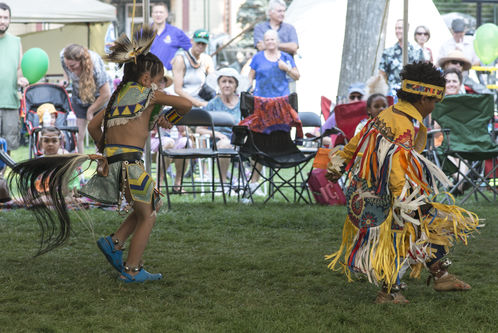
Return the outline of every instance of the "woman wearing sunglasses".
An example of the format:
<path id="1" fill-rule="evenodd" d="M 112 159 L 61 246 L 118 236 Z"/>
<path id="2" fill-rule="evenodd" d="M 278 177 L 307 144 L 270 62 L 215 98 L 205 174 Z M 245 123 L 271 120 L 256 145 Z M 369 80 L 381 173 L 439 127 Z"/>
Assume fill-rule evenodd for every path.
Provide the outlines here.
<path id="1" fill-rule="evenodd" d="M 425 61 L 428 62 L 433 62 L 433 57 L 431 49 L 427 47 L 425 47 L 425 45 L 428 41 L 430 38 L 430 31 L 426 26 L 422 25 L 416 27 L 414 34 L 414 38 L 418 46 L 422 49 Z"/>

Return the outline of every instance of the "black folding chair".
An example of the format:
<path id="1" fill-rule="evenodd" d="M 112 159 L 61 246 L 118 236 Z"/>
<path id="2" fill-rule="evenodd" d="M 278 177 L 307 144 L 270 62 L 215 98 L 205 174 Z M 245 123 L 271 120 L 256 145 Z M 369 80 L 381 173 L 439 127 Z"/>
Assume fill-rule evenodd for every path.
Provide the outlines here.
<path id="1" fill-rule="evenodd" d="M 242 160 L 240 156 L 238 151 L 234 148 L 217 148 L 218 156 L 220 158 L 228 158 L 231 160 L 230 183 L 231 188 L 237 192 L 237 198 L 240 199 L 240 192 L 244 187 L 247 182 L 245 171 Z M 215 127 L 229 127 L 233 129 L 234 126 L 236 126 L 236 121 L 230 113 L 222 111 L 211 111 L 210 113 Z M 236 185 L 232 185 L 233 183 L 233 177 L 235 173 L 235 166 L 237 166 L 237 180 Z M 229 196 L 231 196 L 231 192 L 229 192 Z"/>
<path id="2" fill-rule="evenodd" d="M 185 148 L 177 149 L 163 149 L 161 139 L 159 135 L 159 154 L 157 172 L 157 184 L 159 191 L 161 188 L 161 172 L 164 176 L 166 193 L 168 204 L 168 208 L 171 208 L 170 194 L 194 194 L 206 193 L 203 189 L 204 185 L 208 185 L 210 189 L 207 193 L 211 193 L 213 202 L 217 192 L 221 192 L 225 204 L 226 202 L 225 193 L 221 175 L 221 171 L 219 163 L 219 155 L 216 144 L 216 140 L 213 140 L 211 147 L 201 148 L 193 148 L 191 145 L 191 140 L 187 140 Z M 184 176 L 186 161 L 190 159 L 191 163 L 195 159 L 211 159 L 213 166 L 217 165 L 221 191 L 215 190 L 215 167 L 211 168 L 211 181 L 207 184 L 196 182 L 194 179 L 194 173 L 192 171 L 191 184 L 184 184 Z M 185 125 L 187 129 L 186 136 L 189 137 L 189 126 L 205 126 L 212 129 L 212 136 L 214 139 L 214 124 L 210 112 L 200 109 L 193 109 L 183 117 L 177 125 Z M 176 170 L 176 172 L 181 172 L 181 184 L 178 193 L 173 192 L 174 184 L 169 186 L 168 181 L 166 165 L 164 158 L 179 159 L 183 159 L 182 170 Z"/>
<path id="3" fill-rule="evenodd" d="M 278 130 L 274 131 L 269 134 L 258 133 L 251 131 L 246 126 L 235 126 L 233 130 L 232 143 L 240 147 L 239 152 L 243 159 L 253 161 L 253 165 L 249 179 L 251 179 L 256 172 L 262 180 L 256 187 L 251 189 L 248 182 L 245 187 L 244 194 L 248 193 L 252 201 L 252 192 L 268 183 L 268 192 L 265 203 L 274 198 L 275 194 L 280 193 L 287 202 L 291 202 L 288 196 L 283 191 L 285 188 L 293 190 L 293 201 L 296 202 L 302 199 L 305 203 L 311 203 L 311 196 L 308 189 L 306 181 L 308 177 L 304 169 L 307 163 L 314 157 L 315 153 L 310 153 L 306 154 L 299 149 L 296 143 L 291 137 L 291 133 L 286 131 Z M 240 103 L 241 113 L 243 117 L 247 117 L 254 113 L 254 96 L 247 93 L 242 93 Z M 296 93 L 292 93 L 287 98 L 289 103 L 296 112 L 298 111 L 298 98 Z M 257 168 L 259 164 L 269 169 L 268 176 Z M 289 177 L 284 176 L 283 172 L 291 168 L 295 172 Z"/>
<path id="4" fill-rule="evenodd" d="M 316 136 L 312 133 L 305 133 L 303 140 L 303 145 L 299 148 L 303 153 L 308 154 L 316 154 L 317 150 L 321 145 L 322 140 L 322 136 Z M 311 128 L 313 129 L 321 127 L 321 119 L 319 115 L 313 112 L 299 112 L 298 115 L 302 123 L 303 130 L 307 128 Z"/>

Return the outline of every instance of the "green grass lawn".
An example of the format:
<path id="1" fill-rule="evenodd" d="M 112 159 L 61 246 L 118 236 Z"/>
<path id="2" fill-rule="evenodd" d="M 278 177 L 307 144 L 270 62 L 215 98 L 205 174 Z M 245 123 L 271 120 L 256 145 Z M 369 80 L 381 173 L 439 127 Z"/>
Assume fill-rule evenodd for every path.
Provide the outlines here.
<path id="1" fill-rule="evenodd" d="M 381 331 L 406 332 L 496 332 L 498 313 L 496 305 L 498 299 L 496 254 L 498 230 L 494 217 L 498 214 L 496 205 L 474 205 L 473 209 L 487 220 L 487 226 L 467 246 L 457 245 L 451 256 L 454 262 L 451 270 L 474 286 L 471 291 L 463 293 L 437 293 L 425 285 L 426 273 L 421 280 L 408 280 L 409 288 L 405 294 L 412 304 L 403 306 L 373 304 L 377 289 L 364 281 L 348 283 L 343 275 L 327 269 L 323 256 L 337 249 L 345 211 L 344 207 L 326 207 L 283 204 L 252 205 L 209 203 L 176 203 L 171 211 L 161 210 L 144 257 L 146 267 L 152 272 L 161 272 L 166 276 L 162 281 L 136 285 L 124 285 L 116 281 L 117 274 L 106 261 L 95 245 L 96 238 L 111 233 L 122 220 L 115 212 L 98 210 L 88 211 L 93 225 L 93 235 L 83 223 L 75 222 L 73 234 L 66 245 L 40 257 L 32 258 L 37 248 L 38 227 L 31 214 L 24 210 L 0 212 L 0 239 L 2 255 L 0 261 L 0 331 L 72 332 L 77 331 L 248 332 L 376 332 Z"/>
<path id="2" fill-rule="evenodd" d="M 437 293 L 425 284 L 426 273 L 418 280 L 409 280 L 405 296 L 412 302 L 407 305 L 377 305 L 373 303 L 378 288 L 364 281 L 350 283 L 339 273 L 328 270 L 324 255 L 335 251 L 339 246 L 342 226 L 346 211 L 344 207 L 290 204 L 279 202 L 249 205 L 232 202 L 224 206 L 219 197 L 214 204 L 205 198 L 193 199 L 185 195 L 181 200 L 175 199 L 172 210 L 161 209 L 144 256 L 145 266 L 150 272 L 163 272 L 164 280 L 138 285 L 125 285 L 116 281 L 117 274 L 97 249 L 96 239 L 115 230 L 123 219 L 114 212 L 96 209 L 87 212 L 94 232 L 89 231 L 87 224 L 74 219 L 72 236 L 65 245 L 40 257 L 33 258 L 38 246 L 39 229 L 31 213 L 25 210 L 0 211 L 0 332 L 279 332 L 496 332 L 498 325 L 498 264 L 496 258 L 498 245 L 497 204 L 469 203 L 465 208 L 473 210 L 486 220 L 486 227 L 470 241 L 469 246 L 457 245 L 450 256 L 454 263 L 450 270 L 473 286 L 470 292 Z"/>

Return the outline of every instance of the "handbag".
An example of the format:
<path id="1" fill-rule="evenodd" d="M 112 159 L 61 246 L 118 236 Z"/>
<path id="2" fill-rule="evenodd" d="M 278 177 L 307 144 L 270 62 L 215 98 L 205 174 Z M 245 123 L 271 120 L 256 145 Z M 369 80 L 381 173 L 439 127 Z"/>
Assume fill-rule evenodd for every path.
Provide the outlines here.
<path id="1" fill-rule="evenodd" d="M 209 101 L 212 99 L 216 96 L 216 91 L 212 88 L 206 83 L 204 83 L 198 93 L 198 96 L 205 100 L 205 101 Z"/>
<path id="2" fill-rule="evenodd" d="M 216 96 L 216 91 L 205 82 L 201 87 L 197 95 L 206 101 L 210 101 L 212 99 Z M 190 63 L 192 67 L 196 69 L 200 67 L 201 65 L 193 56 L 190 52 L 189 50 L 185 51 L 185 52 Z"/>

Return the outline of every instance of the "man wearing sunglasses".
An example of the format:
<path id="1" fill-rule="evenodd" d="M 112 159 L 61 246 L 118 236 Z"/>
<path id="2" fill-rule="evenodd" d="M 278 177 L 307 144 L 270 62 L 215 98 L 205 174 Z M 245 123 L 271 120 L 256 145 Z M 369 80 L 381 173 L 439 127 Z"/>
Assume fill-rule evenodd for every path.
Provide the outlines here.
<path id="1" fill-rule="evenodd" d="M 466 25 L 464 20 L 460 18 L 452 20 L 451 26 L 452 38 L 444 42 L 441 46 L 439 53 L 438 63 L 440 59 L 448 56 L 451 51 L 457 50 L 461 51 L 468 60 L 470 60 L 471 65 L 479 65 L 480 61 L 475 53 L 473 45 L 473 36 L 465 36 L 466 29 Z"/>

